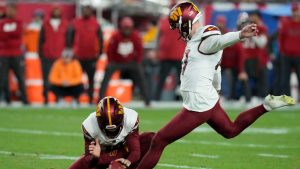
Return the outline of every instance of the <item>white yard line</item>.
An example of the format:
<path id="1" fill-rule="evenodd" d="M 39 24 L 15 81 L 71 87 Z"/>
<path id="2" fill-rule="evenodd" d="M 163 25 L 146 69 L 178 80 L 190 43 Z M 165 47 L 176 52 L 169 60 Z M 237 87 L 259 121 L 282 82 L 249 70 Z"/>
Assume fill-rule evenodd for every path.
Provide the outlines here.
<path id="1" fill-rule="evenodd" d="M 71 160 L 73 161 L 78 159 L 79 157 L 72 156 L 58 155 L 48 154 L 44 154 L 26 153 L 13 152 L 7 151 L 0 151 L 0 155 L 11 156 L 18 156 L 33 157 L 37 157 L 41 159 L 54 160 Z M 180 165 L 164 163 L 159 163 L 158 166 L 169 168 L 174 168 L 191 169 L 210 169 L 212 168 L 197 167 L 185 165 Z"/>
<path id="2" fill-rule="evenodd" d="M 243 134 L 271 134 L 278 135 L 287 134 L 289 133 L 289 129 L 285 128 L 258 128 L 250 127 L 252 128 L 247 128 L 244 132 L 243 130 Z M 212 128 L 206 127 L 199 127 L 195 129 L 191 132 L 196 133 L 215 133 L 215 132 Z"/>
<path id="3" fill-rule="evenodd" d="M 62 160 L 77 160 L 79 157 L 70 156 L 58 155 L 43 154 L 31 153 L 22 153 L 16 152 L 4 151 L 0 151 L 1 156 L 2 155 L 13 156 L 22 156 L 33 157 L 37 157 L 41 159 L 45 159 Z"/>
<path id="4" fill-rule="evenodd" d="M 273 154 L 265 153 L 261 153 L 257 155 L 263 157 L 278 158 L 289 158 L 289 156 L 288 155 L 278 154 Z"/>
<path id="5" fill-rule="evenodd" d="M 22 129 L 6 128 L 0 128 L 0 132 L 8 132 L 24 134 L 42 135 L 46 135 L 61 136 L 73 136 L 77 137 L 82 136 L 82 134 L 78 132 L 79 133 L 75 132 L 65 132 L 49 131 L 36 130 L 26 129 Z"/>
<path id="6" fill-rule="evenodd" d="M 158 166 L 169 168 L 175 168 L 190 169 L 210 169 L 212 168 L 200 167 L 194 167 L 186 165 L 178 165 L 163 163 L 159 163 Z"/>
<path id="7" fill-rule="evenodd" d="M 278 145 L 274 145 L 256 144 L 252 143 L 246 144 L 242 144 L 226 142 L 222 142 L 206 141 L 194 141 L 182 139 L 181 140 L 177 140 L 176 143 L 188 144 L 192 144 L 209 145 L 223 146 L 228 147 L 238 147 L 255 148 L 268 148 L 285 149 L 299 149 L 300 147 L 300 146 L 296 146 Z"/>
<path id="8" fill-rule="evenodd" d="M 272 145 L 258 144 L 252 143 L 254 144 L 248 143 L 250 144 L 242 144 L 226 142 L 227 141 L 223 142 L 205 141 L 194 141 L 182 139 L 179 140 L 175 142 L 177 143 L 186 144 L 192 144 L 209 145 L 213 145 L 229 147 L 238 147 L 257 148 L 265 148 L 292 149 L 299 149 L 300 147 L 300 146 L 296 146 L 278 145 Z M 68 136 L 73 137 L 82 137 L 82 134 L 79 132 L 67 132 L 51 131 L 35 130 L 29 129 L 25 129 L 5 128 L 0 128 L 0 132 L 8 132 L 22 134 L 42 135 L 59 136 L 64 137 Z"/>
<path id="9" fill-rule="evenodd" d="M 190 155 L 193 157 L 202 158 L 218 159 L 220 157 L 217 155 L 212 155 L 198 154 L 194 153 Z"/>

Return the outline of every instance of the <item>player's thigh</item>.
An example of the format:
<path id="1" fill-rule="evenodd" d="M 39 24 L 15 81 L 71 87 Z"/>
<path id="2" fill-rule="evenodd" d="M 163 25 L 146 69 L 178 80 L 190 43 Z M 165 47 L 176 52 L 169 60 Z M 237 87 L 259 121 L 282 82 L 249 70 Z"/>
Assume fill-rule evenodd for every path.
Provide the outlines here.
<path id="1" fill-rule="evenodd" d="M 184 108 L 178 113 L 177 113 L 175 117 L 161 129 L 158 131 L 158 135 L 170 142 L 172 142 L 184 136 L 200 125 L 204 123 L 210 118 L 211 112 L 212 111 L 198 112 L 190 111 Z"/>

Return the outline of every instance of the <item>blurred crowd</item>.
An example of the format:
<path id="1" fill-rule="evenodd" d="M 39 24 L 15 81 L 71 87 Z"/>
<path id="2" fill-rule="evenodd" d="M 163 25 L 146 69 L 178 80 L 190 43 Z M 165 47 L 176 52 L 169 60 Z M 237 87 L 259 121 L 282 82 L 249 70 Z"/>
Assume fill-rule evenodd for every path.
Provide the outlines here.
<path id="1" fill-rule="evenodd" d="M 94 92 L 95 76 L 97 61 L 103 57 L 107 57 L 107 63 L 96 98 L 101 98 L 106 95 L 107 89 L 114 72 L 119 71 L 121 78 L 131 79 L 137 88 L 133 93 L 140 93 L 145 105 L 149 105 L 151 100 L 180 100 L 178 89 L 180 83 L 181 61 L 185 46 L 185 42 L 178 39 L 178 32 L 170 30 L 167 16 L 161 16 L 157 21 L 149 21 L 142 32 L 137 27 L 133 18 L 126 16 L 120 17 L 117 28 L 110 37 L 106 49 L 104 43 L 105 32 L 96 17 L 93 8 L 88 5 L 81 7 L 81 15 L 70 21 L 62 17 L 63 10 L 59 4 L 54 4 L 48 17 L 40 8 L 34 11 L 31 23 L 25 25 L 16 16 L 17 11 L 16 4 L 7 4 L 0 12 L 0 98 L 9 104 L 12 98 L 9 87 L 9 71 L 12 70 L 18 82 L 18 98 L 25 104 L 29 104 L 27 96 L 24 69 L 28 69 L 24 63 L 24 53 L 35 47 L 41 64 L 44 104 L 48 104 L 49 91 L 54 93 L 57 103 L 63 102 L 65 96 L 70 96 L 74 99 L 71 103 L 78 104 L 80 95 L 84 93 L 88 96 L 88 103 L 95 104 Z M 263 99 L 269 92 L 276 95 L 283 94 L 291 95 L 290 79 L 292 71 L 296 73 L 299 83 L 300 79 L 300 49 L 298 44 L 300 40 L 300 12 L 298 3 L 291 4 L 292 16 L 280 18 L 278 31 L 272 35 L 268 35 L 268 28 L 263 22 L 259 11 L 244 12 L 240 13 L 236 24 L 236 31 L 253 22 L 258 25 L 259 33 L 256 37 L 242 41 L 235 45 L 227 48 L 223 51 L 222 66 L 222 90 L 221 95 L 228 100 L 239 100 L 243 98 L 248 104 L 254 97 Z M 227 18 L 222 15 L 218 15 L 215 24 L 223 34 L 229 31 L 226 26 Z M 36 39 L 30 47 L 24 38 L 28 27 L 39 31 L 36 35 L 30 38 Z M 88 84 L 83 84 L 83 74 L 87 74 Z"/>

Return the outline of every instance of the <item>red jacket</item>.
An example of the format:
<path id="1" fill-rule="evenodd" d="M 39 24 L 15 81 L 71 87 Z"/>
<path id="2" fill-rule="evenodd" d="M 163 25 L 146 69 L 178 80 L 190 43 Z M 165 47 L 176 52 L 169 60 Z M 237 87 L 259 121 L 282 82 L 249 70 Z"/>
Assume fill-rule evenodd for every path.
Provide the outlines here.
<path id="1" fill-rule="evenodd" d="M 9 18 L 5 18 L 0 21 L 0 56 L 5 56 L 14 57 L 21 56 L 22 54 L 22 49 L 21 51 L 22 43 L 22 34 L 23 28 L 21 20 Z"/>
<path id="2" fill-rule="evenodd" d="M 221 64 L 222 68 L 226 68 L 233 69 L 237 70 L 239 72 L 243 72 L 244 70 L 245 55 L 244 50 L 241 44 L 242 43 L 236 43 L 235 45 L 231 46 L 228 47 L 223 50 L 222 60 Z"/>
<path id="3" fill-rule="evenodd" d="M 281 20 L 279 31 L 279 45 L 280 53 L 283 55 L 291 57 L 300 57 L 300 48 L 299 44 L 300 40 L 300 21 L 297 22 L 292 20 L 291 18 L 287 18 L 283 20 Z"/>
<path id="4" fill-rule="evenodd" d="M 92 60 L 97 58 L 99 54 L 99 39 L 98 37 L 99 25 L 95 17 L 89 17 L 88 19 L 80 18 L 75 20 L 73 24 L 74 32 L 75 30 L 74 45 L 74 51 L 77 58 L 81 60 Z"/>
<path id="5" fill-rule="evenodd" d="M 181 61 L 184 51 L 186 45 L 185 42 L 178 40 L 179 35 L 177 31 L 173 30 L 171 30 L 169 24 L 168 17 L 165 17 L 161 19 L 159 25 L 159 47 L 158 56 L 160 60 L 170 60 Z"/>
<path id="6" fill-rule="evenodd" d="M 117 31 L 119 32 L 114 33 L 111 38 L 108 47 L 108 51 L 107 53 L 109 62 L 120 63 L 126 63 L 134 61 L 138 63 L 141 63 L 143 55 L 143 46 L 141 38 L 138 32 L 134 32 L 127 38 L 122 35 L 121 32 Z"/>
<path id="7" fill-rule="evenodd" d="M 42 56 L 45 58 L 52 59 L 56 59 L 60 57 L 64 48 L 65 48 L 66 44 L 66 35 L 68 27 L 68 24 L 66 20 L 62 19 L 60 24 L 58 28 L 58 30 L 54 30 L 50 23 L 50 20 L 46 21 L 43 25 L 42 31 L 41 34 L 41 39 L 43 39 L 40 45 L 42 45 Z"/>
<path id="8" fill-rule="evenodd" d="M 250 59 L 256 59 L 258 60 L 260 65 L 265 66 L 267 63 L 268 59 L 268 55 L 266 49 L 267 42 L 263 47 L 259 47 L 256 43 L 253 38 L 248 38 L 242 41 L 243 47 L 245 50 L 245 60 Z M 267 36 L 267 28 L 263 25 L 258 25 L 258 32 L 259 30 L 258 36 Z"/>

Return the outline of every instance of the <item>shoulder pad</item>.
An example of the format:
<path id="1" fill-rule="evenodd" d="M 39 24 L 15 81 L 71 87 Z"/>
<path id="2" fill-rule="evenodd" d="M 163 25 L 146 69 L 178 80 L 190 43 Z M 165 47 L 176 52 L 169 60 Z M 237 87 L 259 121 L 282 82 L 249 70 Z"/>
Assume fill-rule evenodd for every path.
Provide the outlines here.
<path id="1" fill-rule="evenodd" d="M 204 27 L 203 36 L 202 35 L 203 38 L 211 35 L 221 35 L 221 33 L 218 27 L 217 27 L 213 25 L 208 25 Z"/>
<path id="2" fill-rule="evenodd" d="M 88 132 L 82 124 L 81 128 L 82 126 L 82 130 L 84 137 L 85 137 L 90 140 L 93 140 L 94 139 Z"/>
<path id="3" fill-rule="evenodd" d="M 135 124 L 133 128 L 133 130 L 137 129 L 139 126 L 139 118 L 138 116 Z"/>
<path id="4" fill-rule="evenodd" d="M 124 128 L 129 132 L 130 132 L 135 129 L 138 128 L 139 123 L 139 119 L 138 114 L 135 110 L 129 109 L 124 107 Z"/>

